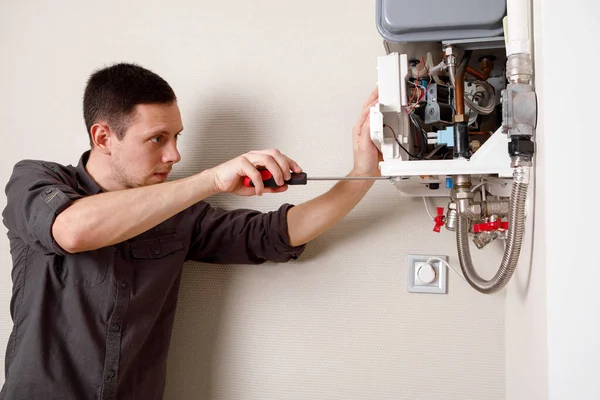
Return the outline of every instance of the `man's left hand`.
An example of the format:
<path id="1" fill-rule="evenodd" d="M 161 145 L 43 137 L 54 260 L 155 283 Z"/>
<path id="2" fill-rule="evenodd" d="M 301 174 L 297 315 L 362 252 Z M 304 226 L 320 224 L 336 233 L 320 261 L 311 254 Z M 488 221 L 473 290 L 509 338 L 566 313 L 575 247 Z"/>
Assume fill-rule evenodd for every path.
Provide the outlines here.
<path id="1" fill-rule="evenodd" d="M 378 100 L 378 91 L 376 88 L 363 105 L 363 110 L 356 124 L 353 129 L 353 142 L 354 164 L 352 175 L 371 176 L 380 176 L 380 172 L 378 166 L 379 162 L 383 160 L 382 155 L 372 141 L 370 137 L 370 117 L 369 119 L 370 108 L 376 104 Z"/>

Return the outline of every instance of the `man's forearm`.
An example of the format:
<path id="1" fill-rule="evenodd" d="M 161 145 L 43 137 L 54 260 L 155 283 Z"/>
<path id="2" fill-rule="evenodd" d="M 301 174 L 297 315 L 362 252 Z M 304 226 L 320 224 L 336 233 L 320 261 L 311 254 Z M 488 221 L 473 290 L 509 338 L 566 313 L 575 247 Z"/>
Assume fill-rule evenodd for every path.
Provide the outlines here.
<path id="1" fill-rule="evenodd" d="M 298 205 L 290 209 L 287 214 L 288 230 L 291 245 L 296 246 L 304 244 L 317 237 L 322 234 L 346 216 L 361 200 L 373 184 L 373 181 L 366 181 L 356 180 L 354 181 L 340 181 L 334 187 L 324 194 L 307 202 Z"/>
<path id="2" fill-rule="evenodd" d="M 57 216 L 52 228 L 53 237 L 62 248 L 72 253 L 96 249 L 118 243 L 140 234 L 214 193 L 213 182 L 208 171 L 183 179 L 149 186 L 103 193 L 78 200 Z"/>

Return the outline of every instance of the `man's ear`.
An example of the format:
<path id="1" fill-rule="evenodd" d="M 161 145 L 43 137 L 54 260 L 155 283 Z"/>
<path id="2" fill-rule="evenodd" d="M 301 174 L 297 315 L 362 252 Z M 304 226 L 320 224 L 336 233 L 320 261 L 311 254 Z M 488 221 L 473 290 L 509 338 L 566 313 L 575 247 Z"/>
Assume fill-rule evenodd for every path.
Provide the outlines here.
<path id="1" fill-rule="evenodd" d="M 111 151 L 111 141 L 115 136 L 110 127 L 105 123 L 97 123 L 92 126 L 90 130 L 90 134 L 94 147 L 102 153 L 109 155 Z"/>

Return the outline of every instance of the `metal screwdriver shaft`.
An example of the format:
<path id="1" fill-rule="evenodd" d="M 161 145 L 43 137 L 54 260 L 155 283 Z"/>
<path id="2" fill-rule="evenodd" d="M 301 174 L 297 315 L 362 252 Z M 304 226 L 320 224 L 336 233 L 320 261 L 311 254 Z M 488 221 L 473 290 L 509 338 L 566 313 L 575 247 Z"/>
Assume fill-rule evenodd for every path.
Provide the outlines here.
<path id="1" fill-rule="evenodd" d="M 313 180 L 326 181 L 333 180 L 337 181 L 342 180 L 388 180 L 392 178 L 390 177 L 376 176 L 364 176 L 342 177 L 314 177 L 310 176 L 312 177 L 307 177 L 307 180 Z"/>
<path id="2" fill-rule="evenodd" d="M 292 173 L 289 180 L 284 181 L 284 184 L 291 185 L 306 185 L 308 180 L 328 181 L 333 180 L 333 181 L 348 180 L 388 180 L 392 177 L 373 176 L 333 177 L 310 177 L 305 173 Z M 263 169 L 259 170 L 263 181 L 264 187 L 279 187 L 276 182 L 270 171 Z M 247 187 L 255 187 L 250 177 L 244 177 L 244 185 Z"/>

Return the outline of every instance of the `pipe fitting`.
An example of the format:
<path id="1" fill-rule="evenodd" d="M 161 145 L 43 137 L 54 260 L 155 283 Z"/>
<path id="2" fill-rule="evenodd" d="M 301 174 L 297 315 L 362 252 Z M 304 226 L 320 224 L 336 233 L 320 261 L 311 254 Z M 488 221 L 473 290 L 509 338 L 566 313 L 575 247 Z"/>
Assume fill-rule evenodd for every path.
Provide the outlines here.
<path id="1" fill-rule="evenodd" d="M 463 114 L 455 114 L 453 121 L 453 122 L 458 123 L 467 123 L 469 119 L 467 115 Z"/>
<path id="2" fill-rule="evenodd" d="M 457 212 L 460 217 L 466 217 L 468 218 L 472 216 L 470 208 L 471 206 L 471 202 L 469 198 L 461 198 L 456 200 L 457 206 Z"/>
<path id="3" fill-rule="evenodd" d="M 456 211 L 457 206 L 455 202 L 450 202 L 448 205 L 448 209 L 446 215 L 446 223 L 445 225 L 448 231 L 455 231 L 456 229 L 456 225 L 458 216 L 457 209 Z"/>
<path id="4" fill-rule="evenodd" d="M 456 56 L 453 45 L 449 45 L 445 47 L 444 51 L 445 53 L 446 63 L 448 67 L 455 67 L 456 65 Z"/>
<path id="5" fill-rule="evenodd" d="M 476 218 L 477 218 L 481 217 L 482 213 L 482 207 L 481 203 L 471 203 L 468 208 L 467 210 L 471 217 Z"/>
<path id="6" fill-rule="evenodd" d="M 509 201 L 504 201 L 488 200 L 483 203 L 483 214 L 488 215 L 496 215 L 502 217 L 508 215 L 509 209 Z"/>
<path id="7" fill-rule="evenodd" d="M 529 54 L 523 53 L 509 55 L 506 65 L 507 70 L 506 76 L 510 83 L 502 93 L 501 97 L 502 105 L 502 122 L 503 132 L 511 136 L 532 136 L 537 124 L 537 98 L 534 87 L 531 84 L 533 72 L 532 60 Z"/>
<path id="8" fill-rule="evenodd" d="M 507 61 L 506 70 L 506 76 L 511 84 L 530 84 L 533 74 L 533 69 L 532 60 L 529 54 L 525 53 L 517 53 L 509 56 Z"/>
<path id="9" fill-rule="evenodd" d="M 502 92 L 502 123 L 503 131 L 510 136 L 532 136 L 533 132 L 537 125 L 537 97 L 532 85 L 520 83 L 509 84 Z"/>
<path id="10" fill-rule="evenodd" d="M 459 216 L 469 216 L 470 214 L 469 209 L 471 202 L 475 195 L 471 190 L 471 180 L 469 175 L 458 175 L 453 177 L 454 186 L 451 193 L 451 198 L 456 204 L 456 209 Z"/>
<path id="11" fill-rule="evenodd" d="M 498 231 L 494 231 L 490 232 L 484 231 L 486 232 L 480 232 L 475 234 L 473 240 L 474 244 L 476 245 L 478 249 L 481 249 L 499 237 L 499 235 Z"/>
<path id="12" fill-rule="evenodd" d="M 453 188 L 457 190 L 461 189 L 465 189 L 470 190 L 471 186 L 471 179 L 469 175 L 457 175 L 453 177 Z"/>
<path id="13" fill-rule="evenodd" d="M 511 168 L 526 167 L 532 167 L 533 163 L 531 157 L 516 156 L 512 156 L 514 157 L 511 157 Z"/>
<path id="14" fill-rule="evenodd" d="M 460 200 L 467 199 L 473 199 L 475 195 L 473 192 L 461 190 L 460 191 L 456 191 L 453 197 L 453 199 Z"/>

